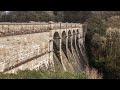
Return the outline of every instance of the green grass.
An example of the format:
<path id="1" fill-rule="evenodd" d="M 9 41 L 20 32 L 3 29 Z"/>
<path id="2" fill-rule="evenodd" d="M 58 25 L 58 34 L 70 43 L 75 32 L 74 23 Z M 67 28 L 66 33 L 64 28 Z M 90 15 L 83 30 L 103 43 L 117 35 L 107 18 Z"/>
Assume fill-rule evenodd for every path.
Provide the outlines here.
<path id="1" fill-rule="evenodd" d="M 74 73 L 74 74 L 69 72 L 61 71 L 54 71 L 56 72 L 52 71 L 48 71 L 36 70 L 31 71 L 29 70 L 25 70 L 23 71 L 18 71 L 17 74 L 6 74 L 0 73 L 0 79 L 87 79 L 87 75 L 83 72 L 78 73 Z"/>

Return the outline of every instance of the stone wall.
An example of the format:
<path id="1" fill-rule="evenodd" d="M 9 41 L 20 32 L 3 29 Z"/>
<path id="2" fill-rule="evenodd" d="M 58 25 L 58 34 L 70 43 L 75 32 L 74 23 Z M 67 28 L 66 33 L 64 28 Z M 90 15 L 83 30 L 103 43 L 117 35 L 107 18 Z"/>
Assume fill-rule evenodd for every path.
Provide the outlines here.
<path id="1" fill-rule="evenodd" d="M 45 32 L 49 32 L 50 30 L 57 29 L 63 29 L 72 28 L 81 27 L 81 24 L 77 23 L 0 23 L 0 37 L 5 36 L 20 35 L 25 34 L 38 33 Z"/>
<path id="2" fill-rule="evenodd" d="M 38 58 L 38 59 L 32 62 L 40 62 L 42 64 L 44 63 L 45 65 L 48 64 L 49 56 L 48 54 L 49 50 L 49 32 L 45 32 L 43 33 L 32 34 L 20 35 L 14 36 L 0 37 L 0 62 L 2 65 L 0 69 L 2 70 L 6 68 L 8 68 L 22 62 L 28 60 L 26 59 L 30 59 L 34 57 L 36 59 L 37 56 Z M 29 62 L 33 64 L 31 64 L 27 63 L 26 66 L 22 67 L 25 68 L 29 67 L 29 65 L 35 64 L 31 62 Z M 44 54 L 45 52 L 45 55 L 41 56 L 44 58 L 39 58 L 38 56 L 42 54 Z M 36 68 L 36 65 L 32 65 L 35 66 Z M 31 65 L 30 67 L 32 68 Z"/>

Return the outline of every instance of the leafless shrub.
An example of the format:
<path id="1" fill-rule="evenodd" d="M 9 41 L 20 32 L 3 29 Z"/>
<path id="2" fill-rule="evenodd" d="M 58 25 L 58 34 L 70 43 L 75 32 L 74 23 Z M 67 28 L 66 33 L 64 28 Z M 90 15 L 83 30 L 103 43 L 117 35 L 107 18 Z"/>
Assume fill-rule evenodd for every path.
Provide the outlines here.
<path id="1" fill-rule="evenodd" d="M 86 67 L 85 72 L 88 77 L 88 79 L 102 79 L 102 74 L 98 72 L 98 70 L 94 68 Z"/>

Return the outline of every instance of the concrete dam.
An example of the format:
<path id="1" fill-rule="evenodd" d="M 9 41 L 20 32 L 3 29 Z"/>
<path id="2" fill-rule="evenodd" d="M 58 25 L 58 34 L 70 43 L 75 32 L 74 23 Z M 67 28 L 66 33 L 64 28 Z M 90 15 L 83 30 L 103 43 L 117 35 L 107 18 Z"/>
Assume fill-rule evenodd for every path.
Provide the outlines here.
<path id="1" fill-rule="evenodd" d="M 55 67 L 53 68 L 59 67 L 59 69 L 62 69 L 66 71 L 74 72 L 78 72 L 84 70 L 86 65 L 88 65 L 87 56 L 86 58 L 84 43 L 85 41 L 85 37 L 86 29 L 83 24 L 77 23 L 42 23 L 38 22 L 26 23 L 11 23 L 7 22 L 5 23 L 0 23 L 0 72 L 14 73 L 19 70 L 23 70 L 27 69 L 31 70 L 36 69 L 45 68 L 47 69 L 51 67 Z"/>

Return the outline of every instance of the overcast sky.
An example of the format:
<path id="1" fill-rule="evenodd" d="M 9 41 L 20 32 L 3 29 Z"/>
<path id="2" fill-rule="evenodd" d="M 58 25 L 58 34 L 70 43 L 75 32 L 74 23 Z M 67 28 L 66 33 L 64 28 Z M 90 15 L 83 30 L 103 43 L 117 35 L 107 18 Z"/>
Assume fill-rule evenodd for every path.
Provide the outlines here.
<path id="1" fill-rule="evenodd" d="M 9 12 L 9 11 L 5 11 L 7 15 Z"/>

